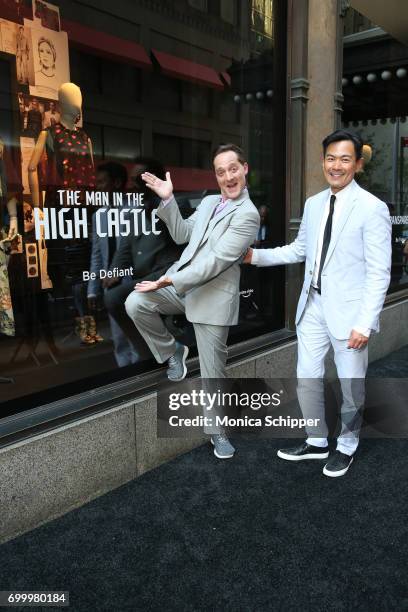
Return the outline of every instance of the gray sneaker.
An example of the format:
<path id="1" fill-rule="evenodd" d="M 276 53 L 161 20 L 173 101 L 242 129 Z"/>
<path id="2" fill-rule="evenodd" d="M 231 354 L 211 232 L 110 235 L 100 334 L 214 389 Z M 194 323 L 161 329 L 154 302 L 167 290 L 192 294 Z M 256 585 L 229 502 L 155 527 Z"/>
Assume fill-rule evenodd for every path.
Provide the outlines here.
<path id="1" fill-rule="evenodd" d="M 222 459 L 232 458 L 235 452 L 235 449 L 229 441 L 226 435 L 223 433 L 221 434 L 214 434 L 211 438 L 211 442 L 214 447 L 214 454 L 217 458 Z"/>
<path id="2" fill-rule="evenodd" d="M 168 359 L 168 368 L 166 372 L 168 379 L 174 382 L 180 381 L 184 379 L 187 373 L 186 361 L 188 354 L 189 350 L 187 346 L 182 345 L 178 345 L 175 352 L 173 356 Z"/>

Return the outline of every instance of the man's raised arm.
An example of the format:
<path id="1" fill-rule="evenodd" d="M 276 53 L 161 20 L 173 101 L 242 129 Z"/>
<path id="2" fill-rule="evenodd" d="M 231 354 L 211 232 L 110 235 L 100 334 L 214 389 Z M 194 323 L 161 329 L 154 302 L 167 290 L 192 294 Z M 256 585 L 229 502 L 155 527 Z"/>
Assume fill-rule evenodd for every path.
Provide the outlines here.
<path id="1" fill-rule="evenodd" d="M 173 194 L 173 186 L 169 172 L 166 172 L 166 180 L 162 180 L 151 173 L 145 172 L 141 176 L 149 188 L 162 200 L 157 210 L 157 216 L 165 222 L 174 241 L 178 244 L 185 244 L 189 241 L 196 218 L 196 212 L 187 219 L 183 219 Z"/>
<path id="2" fill-rule="evenodd" d="M 255 265 L 261 267 L 300 263 L 304 261 L 306 257 L 306 228 L 307 202 L 306 202 L 304 213 L 300 227 L 296 239 L 291 243 L 282 247 L 278 247 L 265 249 L 248 249 L 244 259 L 243 263 Z"/>

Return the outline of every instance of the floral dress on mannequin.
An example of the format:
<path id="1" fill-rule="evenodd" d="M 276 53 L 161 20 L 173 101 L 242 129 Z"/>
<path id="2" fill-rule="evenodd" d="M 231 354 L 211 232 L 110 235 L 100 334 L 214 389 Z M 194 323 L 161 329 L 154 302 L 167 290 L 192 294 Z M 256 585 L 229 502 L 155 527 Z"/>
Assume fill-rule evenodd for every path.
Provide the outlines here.
<path id="1" fill-rule="evenodd" d="M 10 336 L 15 336 L 15 324 L 10 291 L 9 278 L 7 264 L 7 256 L 5 250 L 5 242 L 0 242 L 0 333 Z M 3 210 L 7 195 L 7 188 L 5 172 L 3 154 L 0 156 L 0 165 L 0 241 L 6 237 L 3 227 Z M 3 145 L 0 143 L 1 151 L 3 153 Z"/>
<path id="2" fill-rule="evenodd" d="M 89 139 L 85 131 L 81 128 L 68 129 L 59 122 L 46 129 L 48 133 L 46 144 L 48 170 L 47 175 L 47 190 L 46 203 L 54 206 L 59 200 L 57 189 L 78 190 L 91 190 L 95 188 L 95 174 L 90 149 Z"/>

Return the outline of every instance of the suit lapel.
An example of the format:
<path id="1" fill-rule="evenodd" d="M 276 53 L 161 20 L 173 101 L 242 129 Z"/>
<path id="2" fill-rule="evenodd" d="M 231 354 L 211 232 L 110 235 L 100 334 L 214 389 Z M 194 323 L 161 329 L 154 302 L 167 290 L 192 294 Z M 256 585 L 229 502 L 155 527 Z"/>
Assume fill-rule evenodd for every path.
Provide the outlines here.
<path id="1" fill-rule="evenodd" d="M 358 193 L 358 187 L 355 183 L 353 190 L 352 190 L 348 199 L 344 204 L 340 215 L 333 229 L 332 235 L 326 257 L 324 267 L 326 266 L 335 248 L 337 242 L 343 230 L 350 215 L 356 204 L 357 197 Z"/>
<path id="2" fill-rule="evenodd" d="M 214 211 L 218 205 L 220 201 L 219 196 L 215 196 L 214 199 L 205 206 L 205 210 L 201 213 L 200 226 L 200 232 L 195 234 L 194 235 L 194 242 L 190 242 L 188 246 L 184 251 L 178 263 L 178 269 L 187 264 L 191 259 L 194 255 L 197 250 L 203 239 L 203 236 L 207 228 Z"/>
<path id="3" fill-rule="evenodd" d="M 208 227 L 212 220 L 214 212 L 217 207 L 220 203 L 220 198 L 217 196 L 211 204 L 207 208 L 206 213 L 203 218 L 201 225 L 201 233 L 197 235 L 197 246 L 202 242 L 203 236 L 206 232 Z"/>
<path id="4" fill-rule="evenodd" d="M 229 201 L 223 210 L 216 215 L 210 219 L 205 232 L 199 244 L 201 246 L 209 237 L 214 228 L 223 218 L 229 214 L 234 211 L 241 202 L 242 201 Z"/>
<path id="5" fill-rule="evenodd" d="M 211 218 L 202 239 L 201 238 L 200 245 L 202 245 L 206 241 L 216 225 L 225 217 L 230 214 L 249 197 L 247 190 L 244 190 L 240 197 L 234 200 L 230 200 L 223 210 Z"/>

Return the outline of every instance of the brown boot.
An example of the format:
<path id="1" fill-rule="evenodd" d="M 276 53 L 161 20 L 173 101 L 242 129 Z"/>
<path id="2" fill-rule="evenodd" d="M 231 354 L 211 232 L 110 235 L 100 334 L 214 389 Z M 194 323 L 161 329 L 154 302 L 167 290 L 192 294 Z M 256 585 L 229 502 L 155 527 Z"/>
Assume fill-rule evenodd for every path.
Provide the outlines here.
<path id="1" fill-rule="evenodd" d="M 90 315 L 83 317 L 86 319 L 87 329 L 87 333 L 93 338 L 95 342 L 102 342 L 104 338 L 97 333 L 96 321 L 94 316 Z"/>
<path id="2" fill-rule="evenodd" d="M 96 340 L 88 333 L 86 317 L 75 317 L 75 331 L 76 335 L 78 335 L 81 340 L 81 344 L 88 345 L 95 344 Z"/>

